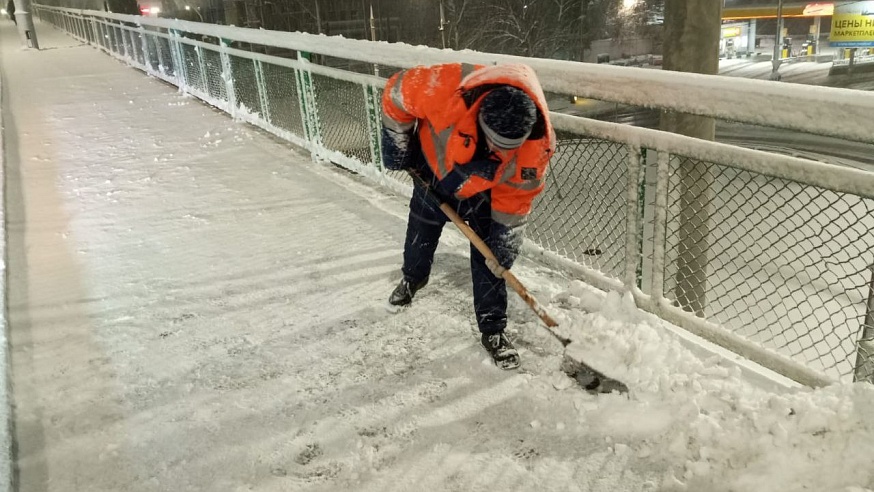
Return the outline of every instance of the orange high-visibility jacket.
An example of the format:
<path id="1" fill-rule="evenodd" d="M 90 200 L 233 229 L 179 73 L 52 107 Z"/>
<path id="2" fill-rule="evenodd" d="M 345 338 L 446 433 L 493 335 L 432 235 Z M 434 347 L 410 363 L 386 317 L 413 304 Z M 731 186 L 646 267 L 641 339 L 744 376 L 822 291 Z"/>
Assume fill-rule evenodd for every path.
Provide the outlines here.
<path id="1" fill-rule="evenodd" d="M 382 100 L 384 127 L 399 132 L 408 132 L 417 129 L 422 150 L 428 164 L 438 179 L 442 179 L 457 166 L 463 166 L 470 162 L 477 147 L 477 116 L 483 96 L 496 86 L 509 85 L 524 91 L 534 102 L 538 111 L 537 121 L 529 137 L 506 162 L 501 162 L 492 180 L 471 173 L 455 193 L 457 198 L 464 199 L 491 188 L 492 217 L 498 222 L 511 227 L 522 225 L 530 212 L 533 199 L 542 191 L 549 161 L 555 150 L 555 135 L 548 116 L 548 109 L 541 87 L 532 68 L 519 64 L 488 66 L 455 63 L 427 67 L 421 66 L 402 71 L 391 77 L 386 85 Z"/>

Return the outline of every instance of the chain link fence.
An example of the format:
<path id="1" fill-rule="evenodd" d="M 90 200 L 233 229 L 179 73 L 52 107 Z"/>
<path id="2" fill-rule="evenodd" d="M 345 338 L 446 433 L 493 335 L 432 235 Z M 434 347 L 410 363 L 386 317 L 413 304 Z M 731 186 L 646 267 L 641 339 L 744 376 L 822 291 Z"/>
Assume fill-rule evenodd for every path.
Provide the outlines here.
<path id="1" fill-rule="evenodd" d="M 726 166 L 675 156 L 671 157 L 666 227 L 664 292 L 667 299 L 684 310 L 694 312 L 747 339 L 825 373 L 843 376 L 853 375 L 856 346 L 865 319 L 869 267 L 874 261 L 874 200 Z"/>
<path id="2" fill-rule="evenodd" d="M 597 127 L 590 120 L 554 115 L 559 145 L 544 190 L 534 207 L 528 231 L 529 241 L 554 257 L 574 263 L 600 287 L 632 289 L 642 307 L 806 384 L 822 384 L 833 379 L 874 379 L 874 361 L 868 357 L 874 347 L 874 278 L 874 175 L 864 175 L 869 185 L 860 192 L 809 179 L 803 168 L 793 179 L 748 164 L 762 156 L 754 150 L 716 151 L 711 142 L 684 143 L 696 153 L 652 139 L 646 144 L 610 122 Z M 242 119 L 309 149 L 315 158 L 334 162 L 357 172 L 386 177 L 379 180 L 405 187 L 410 183 L 404 173 L 384 171 L 380 161 L 380 100 L 385 78 L 400 68 L 328 56 L 309 57 L 308 53 L 281 46 L 292 58 L 275 56 L 214 43 L 201 36 L 154 25 L 139 26 L 100 13 L 38 7 L 41 18 L 79 38 Z M 808 166 L 811 161 L 775 156 L 788 168 Z"/>
<path id="3" fill-rule="evenodd" d="M 625 248 L 626 243 L 625 224 L 627 220 L 628 202 L 625 193 L 628 177 L 627 162 L 628 150 L 625 145 L 604 140 L 585 138 L 573 133 L 558 131 L 557 136 L 557 151 L 551 163 L 546 185 L 533 208 L 528 235 L 538 246 L 610 276 L 621 279 L 627 258 Z"/>

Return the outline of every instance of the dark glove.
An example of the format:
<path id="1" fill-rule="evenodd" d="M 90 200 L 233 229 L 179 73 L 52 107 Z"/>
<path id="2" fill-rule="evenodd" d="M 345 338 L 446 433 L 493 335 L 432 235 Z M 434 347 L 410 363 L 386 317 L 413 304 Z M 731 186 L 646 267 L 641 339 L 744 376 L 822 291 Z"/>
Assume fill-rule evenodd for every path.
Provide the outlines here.
<path id="1" fill-rule="evenodd" d="M 385 167 L 390 170 L 401 170 L 415 167 L 416 155 L 420 152 L 419 147 L 418 140 L 412 131 L 408 132 L 400 132 L 384 127 L 382 129 L 382 145 L 383 163 Z"/>

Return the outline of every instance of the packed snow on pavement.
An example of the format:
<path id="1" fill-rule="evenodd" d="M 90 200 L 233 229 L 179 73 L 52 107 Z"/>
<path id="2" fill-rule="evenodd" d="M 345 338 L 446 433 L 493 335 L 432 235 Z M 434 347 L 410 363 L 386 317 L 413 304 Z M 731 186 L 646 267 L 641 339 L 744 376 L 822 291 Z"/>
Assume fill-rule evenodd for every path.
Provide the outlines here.
<path id="1" fill-rule="evenodd" d="M 511 296 L 511 328 L 524 362 L 520 371 L 498 371 L 479 345 L 472 317 L 466 241 L 448 230 L 439 249 L 433 279 L 409 309 L 392 316 L 382 307 L 399 274 L 406 206 L 402 198 L 305 155 L 97 52 L 43 28 L 40 41 L 49 48 L 36 54 L 10 48 L 15 33 L 4 26 L 2 59 L 9 233 L 9 283 L 12 374 L 21 490 L 334 490 L 827 491 L 860 492 L 874 489 L 870 457 L 874 452 L 874 389 L 865 384 L 838 384 L 819 389 L 759 387 L 719 356 L 702 359 L 657 319 L 636 309 L 629 294 L 600 292 L 533 261 L 523 261 L 513 270 L 585 353 L 629 385 L 630 394 L 589 395 L 559 370 L 564 351 L 520 300 Z"/>

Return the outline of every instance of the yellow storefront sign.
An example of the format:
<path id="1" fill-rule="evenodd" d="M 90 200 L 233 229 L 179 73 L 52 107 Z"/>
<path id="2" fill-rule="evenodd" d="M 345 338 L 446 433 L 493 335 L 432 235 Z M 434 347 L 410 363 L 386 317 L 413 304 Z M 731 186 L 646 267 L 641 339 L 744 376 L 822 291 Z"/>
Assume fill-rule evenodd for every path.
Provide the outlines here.
<path id="1" fill-rule="evenodd" d="M 737 37 L 741 35 L 741 27 L 737 26 L 738 27 L 728 27 L 722 29 L 722 37 L 724 38 Z"/>
<path id="2" fill-rule="evenodd" d="M 874 1 L 862 1 L 849 4 L 836 6 L 832 21 L 830 40 L 831 45 L 837 47 L 869 47 L 874 46 Z"/>

